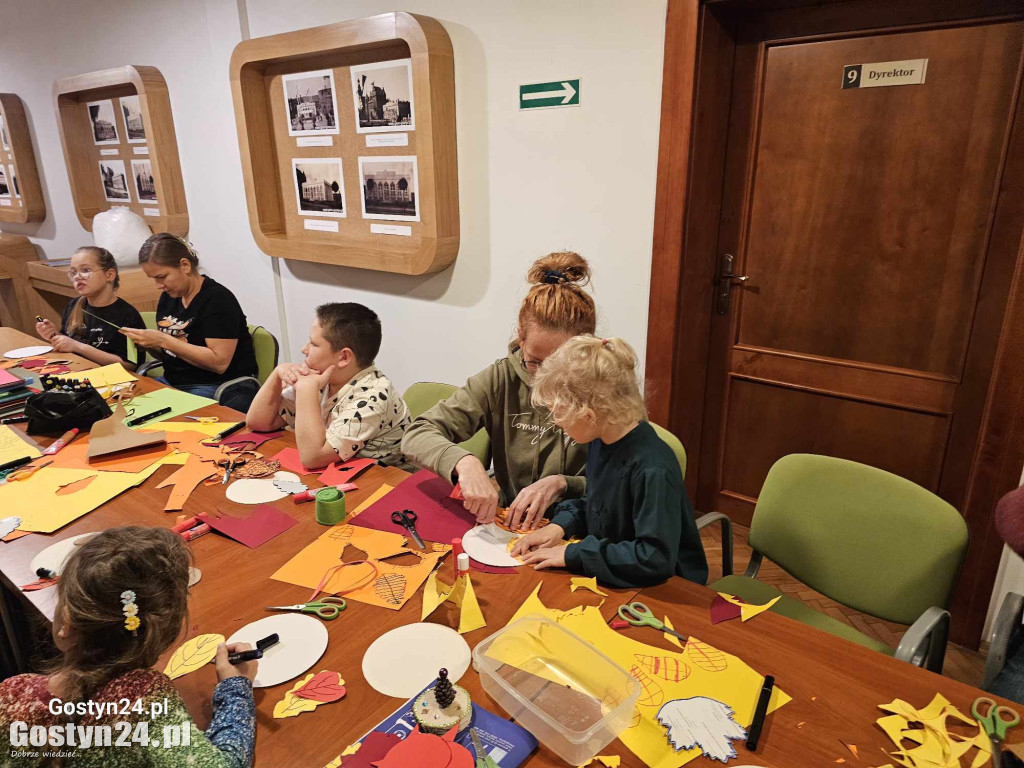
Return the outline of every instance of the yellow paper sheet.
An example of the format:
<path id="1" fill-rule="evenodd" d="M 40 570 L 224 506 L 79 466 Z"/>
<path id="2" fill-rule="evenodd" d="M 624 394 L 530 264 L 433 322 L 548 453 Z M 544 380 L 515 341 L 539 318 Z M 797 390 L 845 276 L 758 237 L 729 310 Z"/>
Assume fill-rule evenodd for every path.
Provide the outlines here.
<path id="1" fill-rule="evenodd" d="M 735 721 L 746 728 L 751 724 L 763 676 L 739 659 L 691 637 L 683 652 L 671 652 L 639 642 L 610 629 L 597 607 L 581 607 L 565 612 L 548 608 L 539 600 L 539 587 L 523 604 L 510 623 L 531 613 L 546 616 L 587 641 L 637 678 L 642 688 L 632 723 L 619 737 L 624 744 L 651 768 L 677 768 L 701 754 L 698 748 L 676 752 L 667 739 L 665 727 L 658 723 L 656 717 L 660 706 L 672 700 L 703 696 L 723 702 L 733 709 Z M 523 647 L 516 651 L 512 644 L 504 644 L 496 656 L 494 651 L 488 654 L 499 660 L 521 669 L 532 668 L 530 661 L 535 655 L 535 649 Z M 769 703 L 769 713 L 789 702 L 792 698 L 776 686 Z M 564 680 L 551 677 L 553 683 L 564 684 Z"/>
<path id="2" fill-rule="evenodd" d="M 667 641 L 680 648 L 683 648 L 681 641 L 675 636 L 665 631 L 664 636 Z M 675 631 L 675 628 L 666 614 L 663 621 L 667 629 Z"/>
<path id="3" fill-rule="evenodd" d="M 718 594 L 729 602 L 741 608 L 741 621 L 745 622 L 770 609 L 777 601 L 781 599 L 781 595 L 762 605 L 753 605 L 746 603 L 732 595 L 719 592 Z"/>
<path id="4" fill-rule="evenodd" d="M 596 577 L 587 578 L 581 577 L 572 577 L 570 581 L 570 591 L 574 593 L 579 589 L 586 589 L 601 596 L 607 597 L 609 595 L 598 588 Z"/>
<path id="5" fill-rule="evenodd" d="M 141 483 L 155 471 L 157 464 L 137 473 L 117 472 L 106 472 L 48 467 L 39 470 L 26 479 L 0 485 L 0 508 L 15 510 L 22 521 L 19 530 L 43 533 L 51 533 L 103 504 L 128 489 Z M 57 495 L 58 489 L 94 476 L 92 481 L 76 492 Z"/>
<path id="6" fill-rule="evenodd" d="M 80 381 L 88 378 L 92 386 L 97 389 L 114 385 L 138 380 L 136 376 L 129 372 L 119 363 L 112 364 L 83 371 L 73 372 L 62 374 L 59 378 Z"/>
<path id="7" fill-rule="evenodd" d="M 24 457 L 36 458 L 41 456 L 41 452 L 17 434 L 15 430 L 6 425 L 0 425 L 0 465 Z"/>
<path id="8" fill-rule="evenodd" d="M 348 514 L 349 519 L 356 516 L 366 509 L 392 490 L 394 486 L 383 484 L 361 504 Z"/>
<path id="9" fill-rule="evenodd" d="M 460 610 L 460 617 L 458 631 L 461 634 L 485 627 L 486 623 L 476 597 L 470 577 L 468 573 L 460 576 L 454 585 L 448 586 L 438 582 L 436 571 L 430 574 L 424 587 L 424 591 L 421 621 L 425 621 L 443 602 L 453 602 Z"/>
<path id="10" fill-rule="evenodd" d="M 619 768 L 621 761 L 621 757 L 617 756 L 598 755 L 578 768 L 585 768 L 588 766 L 604 766 L 604 768 Z"/>

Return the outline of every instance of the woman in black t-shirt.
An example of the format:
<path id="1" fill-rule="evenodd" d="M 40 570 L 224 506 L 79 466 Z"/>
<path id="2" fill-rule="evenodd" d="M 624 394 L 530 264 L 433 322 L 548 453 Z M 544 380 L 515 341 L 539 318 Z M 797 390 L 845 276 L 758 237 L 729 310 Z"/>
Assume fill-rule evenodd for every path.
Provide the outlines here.
<path id="1" fill-rule="evenodd" d="M 220 384 L 239 377 L 256 375 L 257 367 L 254 350 L 245 315 L 233 294 L 210 277 L 200 274 L 198 256 L 188 243 L 171 233 L 160 233 L 149 238 L 140 249 L 139 260 L 143 270 L 163 292 L 158 300 L 157 315 L 157 330 L 129 331 L 129 337 L 163 360 L 164 376 L 158 379 L 180 390 L 212 398 Z M 221 403 L 245 412 L 259 387 L 255 385 L 234 392 Z"/>
<path id="2" fill-rule="evenodd" d="M 59 330 L 50 320 L 42 320 L 36 324 L 37 333 L 51 344 L 56 352 L 77 354 L 101 365 L 120 363 L 130 370 L 135 370 L 143 354 L 118 330 L 124 328 L 141 329 L 145 327 L 139 312 L 130 304 L 117 296 L 119 281 L 118 267 L 111 253 L 106 248 L 87 246 L 77 249 L 72 256 L 68 277 L 79 297 L 68 303 L 64 310 Z"/>

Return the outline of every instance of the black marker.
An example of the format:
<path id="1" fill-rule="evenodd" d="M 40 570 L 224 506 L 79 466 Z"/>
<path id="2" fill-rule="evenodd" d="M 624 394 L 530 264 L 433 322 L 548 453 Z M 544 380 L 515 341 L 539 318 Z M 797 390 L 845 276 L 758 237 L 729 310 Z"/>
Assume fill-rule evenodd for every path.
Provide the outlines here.
<path id="1" fill-rule="evenodd" d="M 219 433 L 211 439 L 211 442 L 218 442 L 240 430 L 246 426 L 246 422 L 243 420 L 224 430 Z"/>
<path id="2" fill-rule="evenodd" d="M 172 407 L 166 407 L 146 415 L 127 421 L 125 425 L 132 427 L 143 424 L 156 418 L 167 414 L 172 411 Z"/>
<path id="3" fill-rule="evenodd" d="M 10 461 L 0 465 L 0 472 L 20 467 L 31 462 L 34 458 L 28 456 Z"/>
<path id="4" fill-rule="evenodd" d="M 756 750 L 757 744 L 765 719 L 774 684 L 774 677 L 770 675 L 766 675 L 756 707 L 752 723 L 748 732 L 748 737 L 746 743 L 746 748 L 750 751 Z"/>
<path id="5" fill-rule="evenodd" d="M 256 649 L 239 652 L 234 652 L 229 654 L 228 659 L 229 663 L 236 664 L 243 662 L 256 660 L 262 658 L 265 650 L 279 642 L 279 637 L 276 632 L 258 641 Z"/>
<path id="6" fill-rule="evenodd" d="M 41 567 L 36 570 L 36 575 L 42 579 L 55 579 L 57 576 L 56 572 L 53 571 L 44 567 Z"/>

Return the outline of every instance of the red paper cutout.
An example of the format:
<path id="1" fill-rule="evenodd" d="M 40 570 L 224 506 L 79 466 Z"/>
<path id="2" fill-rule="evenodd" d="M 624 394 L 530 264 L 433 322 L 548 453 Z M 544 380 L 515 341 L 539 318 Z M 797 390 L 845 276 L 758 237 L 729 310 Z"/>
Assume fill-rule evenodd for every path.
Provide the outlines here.
<path id="1" fill-rule="evenodd" d="M 25 360 L 21 360 L 17 366 L 27 370 L 41 367 L 48 364 L 50 360 L 43 358 L 32 358 Z"/>
<path id="2" fill-rule="evenodd" d="M 369 458 L 354 458 L 342 463 L 334 463 L 317 477 L 324 485 L 335 486 L 349 482 L 370 467 L 376 464 L 376 460 Z"/>
<path id="3" fill-rule="evenodd" d="M 384 758 L 372 764 L 378 768 L 408 768 L 415 765 L 419 768 L 474 768 L 475 762 L 471 753 L 460 744 L 454 742 L 457 726 L 453 728 L 442 737 L 423 732 L 417 727 L 399 744 L 390 750 Z"/>
<path id="4" fill-rule="evenodd" d="M 450 495 L 450 498 L 460 501 L 464 500 L 464 496 L 461 487 L 460 483 L 456 483 Z"/>
<path id="5" fill-rule="evenodd" d="M 59 579 L 57 578 L 43 578 L 29 584 L 23 585 L 20 587 L 21 591 L 27 592 L 41 590 L 56 585 Z"/>
<path id="6" fill-rule="evenodd" d="M 317 674 L 306 684 L 294 692 L 295 696 L 323 703 L 333 702 L 345 697 L 346 693 L 345 687 L 338 684 L 339 674 L 331 671 L 324 671 Z"/>
<path id="7" fill-rule="evenodd" d="M 396 734 L 373 731 L 366 736 L 359 749 L 355 754 L 342 757 L 342 768 L 372 768 L 373 763 L 382 759 L 401 741 L 401 737 Z"/>
<path id="8" fill-rule="evenodd" d="M 298 474 L 316 474 L 323 471 L 323 468 L 315 468 L 311 469 L 307 468 L 302 464 L 299 453 L 298 448 L 284 448 L 271 458 L 279 461 L 282 469 Z"/>
<path id="9" fill-rule="evenodd" d="M 216 518 L 204 513 L 197 515 L 215 530 L 253 549 L 258 547 L 297 524 L 296 520 L 272 506 L 265 504 L 257 506 L 250 516 L 244 519 L 220 512 L 221 516 Z"/>
<path id="10" fill-rule="evenodd" d="M 715 624 L 741 617 L 741 607 L 728 601 L 716 594 L 710 607 L 711 624 Z"/>

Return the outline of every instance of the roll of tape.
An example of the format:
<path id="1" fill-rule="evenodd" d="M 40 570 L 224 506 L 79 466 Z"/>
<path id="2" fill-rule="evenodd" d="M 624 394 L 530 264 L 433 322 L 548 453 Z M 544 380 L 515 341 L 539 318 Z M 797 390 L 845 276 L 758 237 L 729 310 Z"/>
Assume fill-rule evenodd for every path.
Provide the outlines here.
<path id="1" fill-rule="evenodd" d="M 323 525 L 335 525 L 343 521 L 347 517 L 345 494 L 334 487 L 327 487 L 318 491 L 315 498 L 315 515 L 318 522 Z"/>

